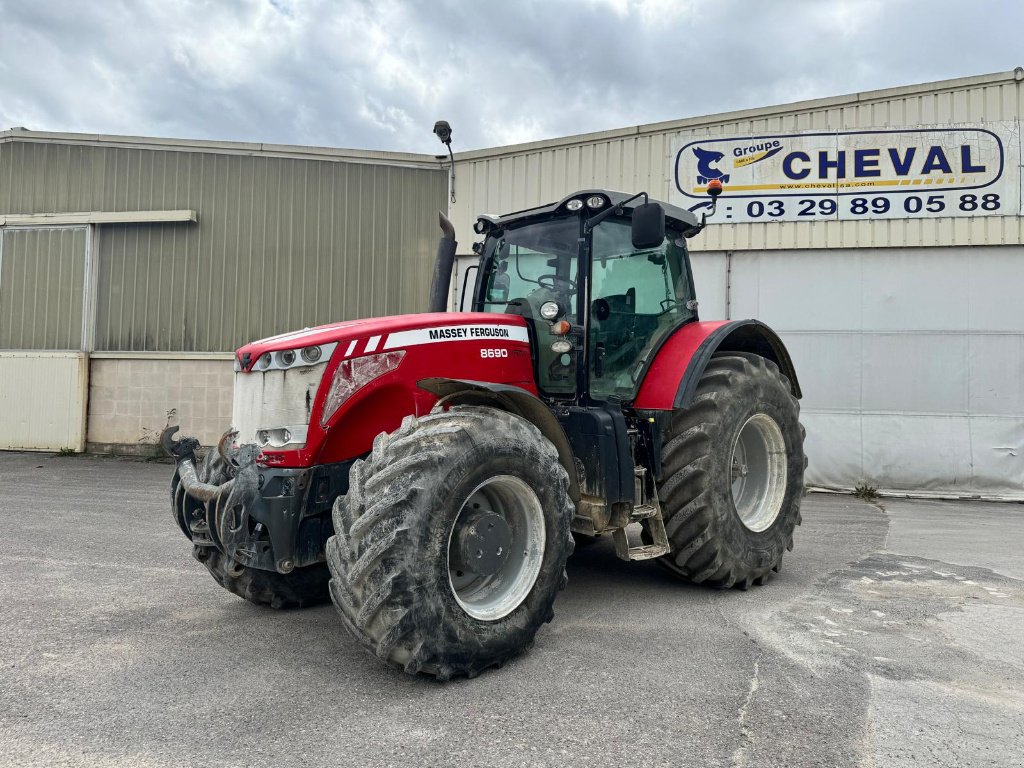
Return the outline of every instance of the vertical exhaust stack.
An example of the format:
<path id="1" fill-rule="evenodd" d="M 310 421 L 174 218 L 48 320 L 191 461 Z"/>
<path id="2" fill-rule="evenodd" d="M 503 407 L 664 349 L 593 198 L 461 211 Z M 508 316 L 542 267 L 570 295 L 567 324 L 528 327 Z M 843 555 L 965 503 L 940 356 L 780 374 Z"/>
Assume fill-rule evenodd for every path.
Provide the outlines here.
<path id="1" fill-rule="evenodd" d="M 449 292 L 457 247 L 454 228 L 449 218 L 443 213 L 439 211 L 439 223 L 443 233 L 439 242 L 428 302 L 428 312 L 446 312 L 448 307 Z"/>

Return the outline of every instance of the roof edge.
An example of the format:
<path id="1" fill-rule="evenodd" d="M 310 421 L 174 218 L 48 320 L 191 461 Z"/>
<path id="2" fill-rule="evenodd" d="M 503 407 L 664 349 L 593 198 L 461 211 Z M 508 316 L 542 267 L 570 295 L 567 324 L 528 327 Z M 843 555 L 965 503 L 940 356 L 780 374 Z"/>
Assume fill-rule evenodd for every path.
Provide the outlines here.
<path id="1" fill-rule="evenodd" d="M 0 132 L 0 143 L 17 141 L 92 146 L 99 146 L 170 151 L 188 151 L 224 154 L 258 155 L 299 159 L 386 164 L 438 169 L 443 168 L 435 155 L 386 151 L 364 150 L 253 142 L 242 142 L 64 132 L 36 131 L 18 128 L 12 128 Z"/>

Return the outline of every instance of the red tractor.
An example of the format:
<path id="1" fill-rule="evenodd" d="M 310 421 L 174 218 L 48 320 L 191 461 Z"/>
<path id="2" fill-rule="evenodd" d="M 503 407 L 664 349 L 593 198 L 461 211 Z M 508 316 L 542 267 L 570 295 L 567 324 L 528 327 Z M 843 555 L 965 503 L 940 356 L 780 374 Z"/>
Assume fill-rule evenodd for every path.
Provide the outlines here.
<path id="1" fill-rule="evenodd" d="M 566 581 L 565 564 L 576 542 L 611 533 L 619 558 L 656 561 L 683 579 L 723 588 L 763 584 L 779 567 L 799 522 L 805 464 L 797 379 L 785 347 L 774 331 L 758 321 L 700 322 L 686 242 L 704 226 L 691 211 L 607 190 L 586 190 L 539 208 L 477 219 L 479 266 L 469 313 L 445 313 L 456 241 L 445 217 L 428 313 L 342 322 L 253 342 L 236 351 L 233 428 L 199 463 L 195 439 L 174 440 L 172 427 L 162 440 L 177 462 L 171 493 L 174 516 L 198 558 L 223 587 L 252 602 L 279 608 L 303 606 L 333 598 L 346 628 L 380 660 L 408 671 L 447 679 L 497 666 L 529 647 Z"/>

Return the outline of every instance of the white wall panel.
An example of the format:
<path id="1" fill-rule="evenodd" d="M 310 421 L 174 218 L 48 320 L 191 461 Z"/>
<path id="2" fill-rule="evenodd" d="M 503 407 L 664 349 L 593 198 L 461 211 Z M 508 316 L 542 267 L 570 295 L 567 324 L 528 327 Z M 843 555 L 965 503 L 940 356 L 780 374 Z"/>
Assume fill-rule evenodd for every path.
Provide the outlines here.
<path id="1" fill-rule="evenodd" d="M 702 320 L 714 320 L 727 319 L 728 307 L 728 263 L 726 254 L 721 252 L 691 253 L 691 262 L 696 292 L 699 303 L 699 315 Z"/>
<path id="2" fill-rule="evenodd" d="M 1017 276 L 1024 261 L 1024 247 L 1010 247 L 735 252 L 731 257 L 732 317 L 757 317 L 779 330 L 793 357 L 804 394 L 803 416 L 808 432 L 809 482 L 814 485 L 849 488 L 863 481 L 885 490 L 1024 498 L 1024 306 L 1014 296 L 1024 284 Z"/>
<path id="3" fill-rule="evenodd" d="M 957 495 L 972 495 L 979 492 L 972 483 L 972 457 L 969 420 L 966 416 L 863 414 L 861 418 L 862 450 L 862 470 L 865 480 L 878 488 L 893 491 L 924 491 Z"/>
<path id="4" fill-rule="evenodd" d="M 982 416 L 975 416 L 970 418 L 970 438 L 973 449 L 972 456 L 973 488 L 980 489 L 987 495 L 1000 495 L 1020 500 L 1024 483 L 1021 468 L 1024 451 L 1024 417 L 1005 418 Z"/>
<path id="5" fill-rule="evenodd" d="M 828 488 L 851 488 L 857 481 L 851 482 L 851 478 L 864 478 L 862 462 L 862 419 L 859 413 L 841 413 L 802 409 L 801 421 L 807 431 L 804 447 L 808 459 L 807 482 L 811 485 Z"/>
<path id="6" fill-rule="evenodd" d="M 965 334 L 915 334 L 865 333 L 863 337 L 863 363 L 861 367 L 862 408 L 868 412 L 967 414 L 968 394 L 967 354 L 968 342 Z"/>
<path id="7" fill-rule="evenodd" d="M 1024 334 L 994 334 L 976 334 L 969 337 L 970 348 L 968 362 L 969 384 L 969 394 L 968 411 L 973 414 L 1016 416 L 1024 414 Z"/>
<path id="8" fill-rule="evenodd" d="M 861 328 L 861 265 L 859 259 L 844 251 L 821 251 L 809 252 L 790 251 L 767 254 L 761 252 L 734 253 L 732 260 L 732 318 L 758 318 L 779 331 L 800 330 L 830 330 L 841 331 Z"/>
<path id="9" fill-rule="evenodd" d="M 0 351 L 0 450 L 37 450 L 56 451 L 66 447 L 81 452 L 85 446 L 85 420 L 88 385 L 88 367 L 85 355 L 77 352 Z"/>
<path id="10" fill-rule="evenodd" d="M 802 332 L 783 332 L 781 336 L 792 358 L 804 396 L 801 407 L 808 409 L 855 412 L 861 410 L 862 404 L 861 396 L 862 390 L 861 371 L 863 364 L 863 337 L 860 333 Z"/>
<path id="11" fill-rule="evenodd" d="M 885 250 L 860 250 L 846 255 L 848 259 L 860 261 L 862 272 L 862 328 L 866 330 L 939 331 L 968 329 L 970 309 L 964 295 L 972 265 L 967 249 L 908 249 L 896 253 Z"/>
<path id="12" fill-rule="evenodd" d="M 970 329 L 981 331 L 1011 331 L 1024 332 L 1024 253 L 1022 248 L 996 248 L 975 247 L 957 250 L 957 255 L 970 261 L 970 272 L 967 284 L 959 288 L 958 299 L 967 303 L 970 308 Z"/>

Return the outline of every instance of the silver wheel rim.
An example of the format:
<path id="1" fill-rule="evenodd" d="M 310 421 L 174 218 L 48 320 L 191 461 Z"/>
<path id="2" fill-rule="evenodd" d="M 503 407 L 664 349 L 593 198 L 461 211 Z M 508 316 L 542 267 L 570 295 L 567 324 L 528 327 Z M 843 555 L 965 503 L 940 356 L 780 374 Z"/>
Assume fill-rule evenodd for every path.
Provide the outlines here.
<path id="1" fill-rule="evenodd" d="M 735 507 L 744 526 L 754 532 L 763 532 L 772 526 L 781 511 L 786 488 L 787 468 L 788 464 L 785 443 L 780 427 L 774 419 L 762 412 L 750 417 L 741 428 L 733 447 L 730 459 L 732 496 Z"/>
<path id="2" fill-rule="evenodd" d="M 512 613 L 529 595 L 540 573 L 545 547 L 545 521 L 540 501 L 533 489 L 519 478 L 508 475 L 498 475 L 483 482 L 469 495 L 449 533 L 448 542 L 448 573 L 451 590 L 460 607 L 470 616 L 481 621 L 495 621 Z M 497 572 L 483 575 L 473 572 L 461 564 L 459 552 L 459 532 L 479 513 L 494 513 L 502 518 L 510 530 L 510 544 L 507 558 Z"/>

